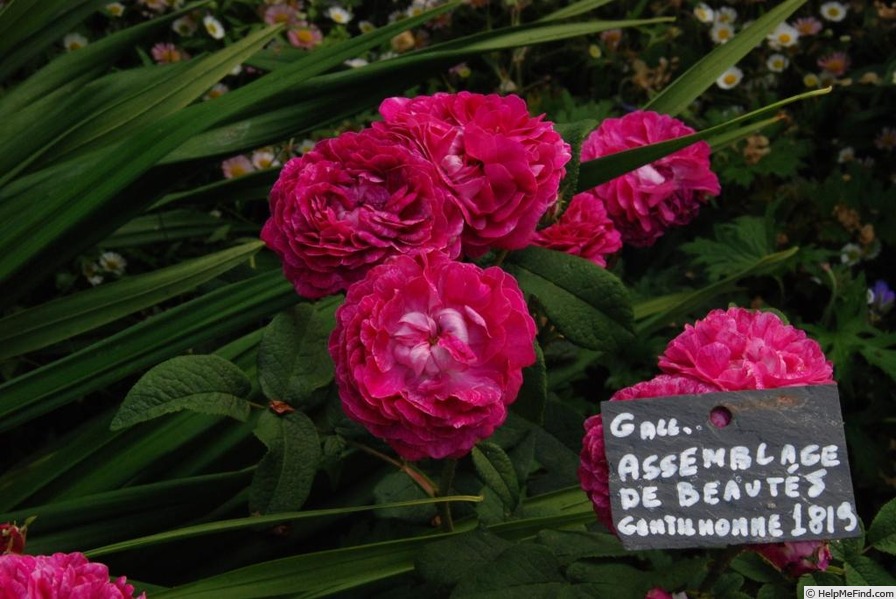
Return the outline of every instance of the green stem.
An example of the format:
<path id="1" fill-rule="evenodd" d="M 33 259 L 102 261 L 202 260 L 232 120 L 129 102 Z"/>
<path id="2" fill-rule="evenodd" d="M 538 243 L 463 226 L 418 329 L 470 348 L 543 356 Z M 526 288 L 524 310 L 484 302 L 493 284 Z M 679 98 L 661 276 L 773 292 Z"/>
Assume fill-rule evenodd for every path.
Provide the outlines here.
<path id="1" fill-rule="evenodd" d="M 457 464 L 457 459 L 450 458 L 444 461 L 438 492 L 438 497 L 444 497 L 449 496 L 455 473 Z M 439 512 L 441 523 L 441 527 L 444 532 L 452 532 L 454 528 L 451 510 L 451 503 L 446 501 L 439 504 Z"/>
<path id="2" fill-rule="evenodd" d="M 349 443 L 362 451 L 385 461 L 393 465 L 406 474 L 430 497 L 435 497 L 441 494 L 436 488 L 435 483 L 425 474 L 414 467 L 409 463 L 400 461 L 391 457 L 363 444 L 353 441 L 349 441 Z"/>

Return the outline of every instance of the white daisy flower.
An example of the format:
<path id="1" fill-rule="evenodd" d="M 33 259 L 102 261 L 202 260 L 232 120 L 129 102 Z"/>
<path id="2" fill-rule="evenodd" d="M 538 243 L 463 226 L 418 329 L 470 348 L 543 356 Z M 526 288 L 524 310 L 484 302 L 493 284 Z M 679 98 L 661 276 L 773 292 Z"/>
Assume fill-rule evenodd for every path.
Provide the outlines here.
<path id="1" fill-rule="evenodd" d="M 722 22 L 715 22 L 709 32 L 712 41 L 718 44 L 723 44 L 734 38 L 734 29 L 730 24 Z"/>
<path id="2" fill-rule="evenodd" d="M 694 8 L 693 13 L 698 20 L 703 23 L 712 23 L 715 18 L 715 14 L 712 8 L 705 3 L 701 2 Z"/>
<path id="3" fill-rule="evenodd" d="M 171 28 L 174 32 L 183 37 L 188 37 L 193 35 L 197 31 L 198 26 L 195 20 L 188 16 L 183 16 L 174 20 L 171 25 Z"/>
<path id="4" fill-rule="evenodd" d="M 367 60 L 363 58 L 355 58 L 344 61 L 344 64 L 352 68 L 358 68 L 363 67 L 369 64 Z"/>
<path id="5" fill-rule="evenodd" d="M 767 37 L 769 46 L 777 50 L 794 46 L 797 42 L 799 38 L 799 31 L 785 22 L 781 22 Z"/>
<path id="6" fill-rule="evenodd" d="M 715 16 L 714 21 L 717 23 L 725 23 L 732 24 L 736 21 L 737 17 L 737 12 L 734 8 L 725 6 L 726 7 L 722 7 L 715 11 Z"/>
<path id="7" fill-rule="evenodd" d="M 733 88 L 739 84 L 743 77 L 743 73 L 742 70 L 735 66 L 729 68 L 718 77 L 716 81 L 717 86 L 724 90 L 728 90 Z"/>
<path id="8" fill-rule="evenodd" d="M 326 14 L 331 20 L 338 24 L 348 24 L 353 18 L 353 14 L 344 8 L 336 6 L 327 9 Z"/>
<path id="9" fill-rule="evenodd" d="M 788 56 L 778 53 L 776 53 L 769 56 L 766 62 L 767 68 L 774 73 L 781 73 L 788 67 L 790 62 Z"/>
<path id="10" fill-rule="evenodd" d="M 106 4 L 104 8 L 106 14 L 112 17 L 120 17 L 124 14 L 125 10 L 125 6 L 120 2 L 111 2 L 113 3 Z"/>
<path id="11" fill-rule="evenodd" d="M 106 251 L 99 256 L 98 263 L 99 267 L 103 270 L 114 274 L 118 276 L 124 274 L 127 264 L 125 258 L 116 252 Z"/>
<path id="12" fill-rule="evenodd" d="M 833 1 L 823 3 L 820 8 L 820 15 L 826 20 L 832 22 L 840 22 L 845 18 L 848 10 L 847 6 L 839 2 Z"/>
<path id="13" fill-rule="evenodd" d="M 62 41 L 64 47 L 69 52 L 82 48 L 88 45 L 89 41 L 85 36 L 79 33 L 70 33 L 65 35 Z"/>
<path id="14" fill-rule="evenodd" d="M 207 33 L 214 39 L 219 40 L 225 36 L 225 30 L 220 21 L 211 15 L 206 15 L 203 19 L 203 24 Z"/>

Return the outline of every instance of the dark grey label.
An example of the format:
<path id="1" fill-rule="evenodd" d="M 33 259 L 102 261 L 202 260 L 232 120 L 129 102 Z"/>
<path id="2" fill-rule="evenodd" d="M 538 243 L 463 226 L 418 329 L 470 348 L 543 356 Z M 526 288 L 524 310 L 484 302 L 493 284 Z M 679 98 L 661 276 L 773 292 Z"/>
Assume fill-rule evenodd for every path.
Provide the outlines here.
<path id="1" fill-rule="evenodd" d="M 601 404 L 607 458 L 609 463 L 611 504 L 614 524 L 626 549 L 705 547 L 757 543 L 844 538 L 860 535 L 847 456 L 837 385 L 824 385 L 607 402 Z"/>

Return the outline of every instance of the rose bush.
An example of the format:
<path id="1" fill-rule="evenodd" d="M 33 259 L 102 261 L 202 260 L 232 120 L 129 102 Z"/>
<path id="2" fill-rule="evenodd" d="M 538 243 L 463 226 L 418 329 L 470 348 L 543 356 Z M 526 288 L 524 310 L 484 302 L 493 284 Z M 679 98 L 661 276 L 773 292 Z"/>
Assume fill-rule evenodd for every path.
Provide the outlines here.
<path id="1" fill-rule="evenodd" d="M 610 217 L 621 234 L 623 243 L 638 247 L 650 246 L 671 227 L 687 224 L 697 215 L 701 204 L 710 197 L 720 193 L 720 183 L 710 168 L 710 148 L 708 143 L 700 141 L 585 192 L 603 203 Z M 694 130 L 673 117 L 649 111 L 635 111 L 618 118 L 606 118 L 584 141 L 581 154 L 582 162 L 619 152 L 692 134 Z"/>
<path id="2" fill-rule="evenodd" d="M 313 299 L 336 293 L 362 277 L 373 266 L 393 255 L 436 249 L 457 257 L 460 250 L 461 217 L 433 165 L 380 130 L 366 129 L 358 133 L 350 132 L 320 142 L 310 152 L 287 162 L 270 194 L 270 215 L 260 236 L 281 258 L 285 275 L 300 295 Z"/>
<path id="3" fill-rule="evenodd" d="M 476 442 L 489 436 L 506 418 L 508 405 L 514 401 L 522 383 L 522 368 L 533 363 L 535 326 L 515 279 L 498 267 L 482 269 L 473 264 L 456 262 L 440 252 L 397 257 L 370 270 L 365 278 L 350 287 L 343 305 L 337 311 L 337 324 L 329 340 L 329 350 L 336 367 L 336 380 L 345 414 L 385 440 L 405 459 L 460 457 L 466 454 Z"/>
<path id="4" fill-rule="evenodd" d="M 531 117 L 523 100 L 517 96 L 486 95 L 462 92 L 455 94 L 442 93 L 412 98 L 395 97 L 384 100 L 379 109 L 385 121 L 377 126 L 403 136 L 408 144 L 417 148 L 437 166 L 444 181 L 450 187 L 464 217 L 463 252 L 470 257 L 480 257 L 490 249 L 519 249 L 529 245 L 538 223 L 545 211 L 557 201 L 560 182 L 565 174 L 565 165 L 571 158 L 569 146 L 554 129 L 552 124 L 541 117 Z"/>

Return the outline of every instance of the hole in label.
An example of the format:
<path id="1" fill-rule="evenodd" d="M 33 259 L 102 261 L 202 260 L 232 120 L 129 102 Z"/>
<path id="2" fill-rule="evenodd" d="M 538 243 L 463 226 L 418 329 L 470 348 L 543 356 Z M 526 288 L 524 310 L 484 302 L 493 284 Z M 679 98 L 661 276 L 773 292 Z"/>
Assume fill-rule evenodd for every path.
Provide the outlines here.
<path id="1" fill-rule="evenodd" d="M 726 406 L 717 406 L 711 409 L 709 417 L 710 422 L 717 428 L 724 428 L 729 425 L 733 417 L 731 412 Z"/>

